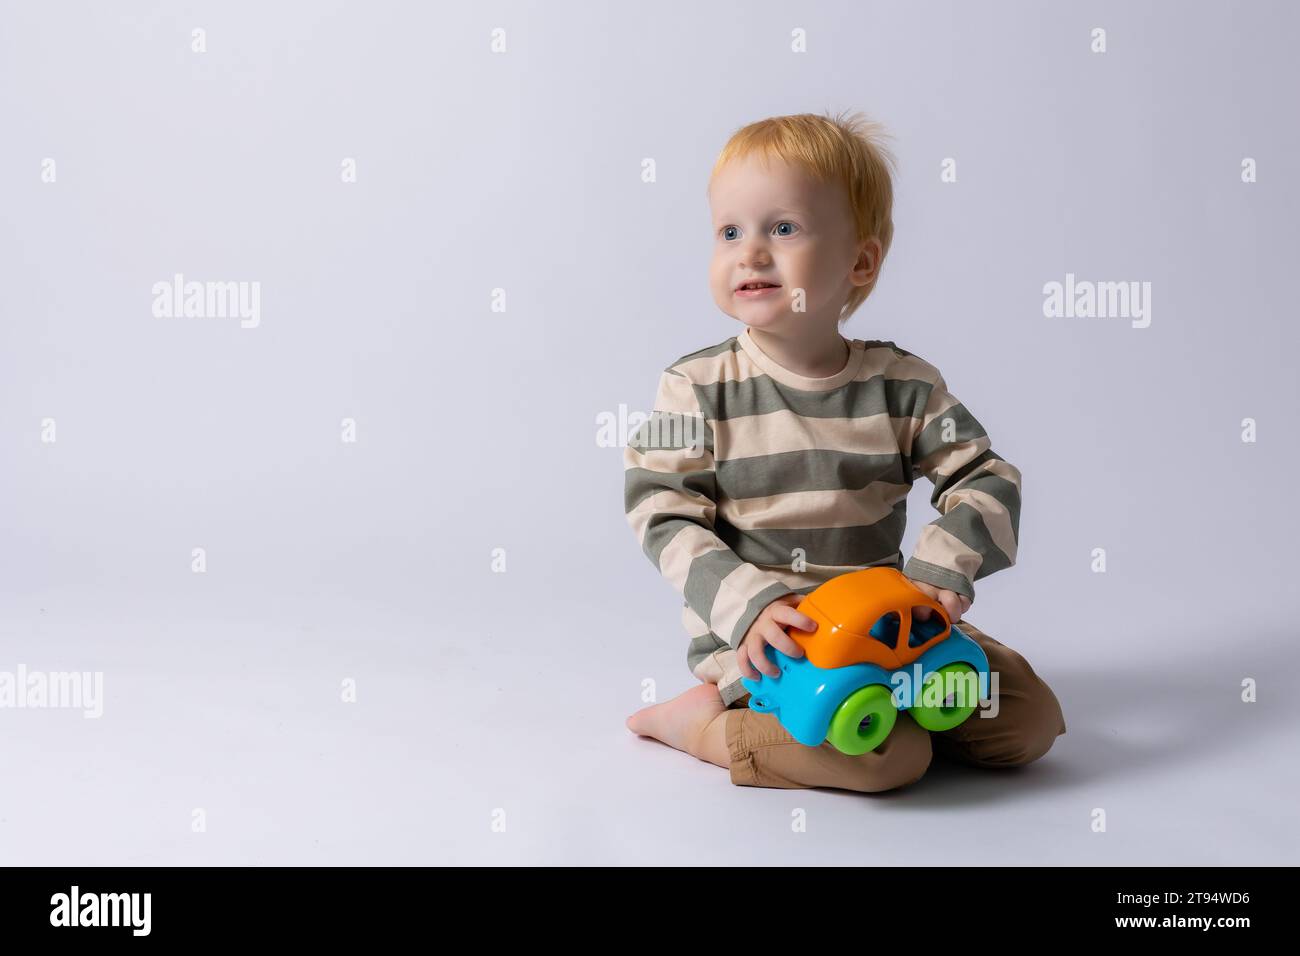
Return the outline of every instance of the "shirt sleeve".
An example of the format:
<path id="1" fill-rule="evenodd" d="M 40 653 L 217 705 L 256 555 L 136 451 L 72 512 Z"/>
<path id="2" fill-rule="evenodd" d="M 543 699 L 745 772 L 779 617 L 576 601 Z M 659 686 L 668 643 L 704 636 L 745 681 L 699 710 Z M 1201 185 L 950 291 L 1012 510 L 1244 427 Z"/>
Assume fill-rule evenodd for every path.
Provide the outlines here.
<path id="1" fill-rule="evenodd" d="M 652 414 L 629 441 L 624 453 L 626 517 L 648 558 L 711 630 L 735 650 L 762 609 L 778 597 L 797 592 L 775 575 L 739 558 L 715 533 L 717 490 L 712 426 L 703 415 L 692 383 L 681 373 L 668 368 L 661 377 Z"/>
<path id="2" fill-rule="evenodd" d="M 1022 481 L 1021 471 L 992 451 L 989 435 L 962 403 L 949 392 L 943 376 L 936 371 L 936 379 L 926 395 L 922 413 L 916 417 L 911 443 L 912 478 L 924 474 L 933 484 L 932 505 L 941 515 L 922 529 L 913 553 L 902 571 L 907 577 L 974 598 L 974 581 L 1014 564 L 1016 558 Z"/>

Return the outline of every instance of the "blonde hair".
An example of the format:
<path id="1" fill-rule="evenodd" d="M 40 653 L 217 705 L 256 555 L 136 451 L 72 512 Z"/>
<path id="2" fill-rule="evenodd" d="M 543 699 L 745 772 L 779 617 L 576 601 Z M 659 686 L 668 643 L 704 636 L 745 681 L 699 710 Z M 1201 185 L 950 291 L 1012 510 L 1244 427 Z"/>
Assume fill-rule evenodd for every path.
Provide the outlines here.
<path id="1" fill-rule="evenodd" d="M 774 156 L 809 173 L 820 182 L 838 182 L 845 187 L 846 197 L 852 210 L 858 242 L 875 236 L 882 246 L 881 264 L 891 245 L 893 231 L 892 214 L 893 189 L 890 171 L 898 166 L 895 158 L 883 142 L 889 135 L 882 126 L 858 112 L 837 117 L 803 114 L 774 117 L 757 121 L 737 130 L 724 145 L 710 176 L 710 186 L 719 171 L 731 161 L 759 153 L 765 160 Z M 873 290 L 878 275 L 867 285 L 853 288 L 841 310 L 840 323 L 845 322 Z"/>

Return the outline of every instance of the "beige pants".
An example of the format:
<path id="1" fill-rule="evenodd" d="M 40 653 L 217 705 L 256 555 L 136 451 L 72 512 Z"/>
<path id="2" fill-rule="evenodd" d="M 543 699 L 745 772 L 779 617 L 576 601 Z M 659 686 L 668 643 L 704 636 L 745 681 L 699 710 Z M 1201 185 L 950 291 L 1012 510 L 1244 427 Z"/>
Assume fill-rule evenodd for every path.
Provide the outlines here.
<path id="1" fill-rule="evenodd" d="M 844 754 L 825 741 L 813 748 L 796 742 L 773 715 L 748 709 L 749 694 L 732 703 L 725 715 L 731 780 L 735 785 L 774 788 L 829 787 L 872 793 L 902 787 L 923 777 L 935 751 L 982 767 L 1005 767 L 1023 765 L 1043 756 L 1066 729 L 1061 709 L 1053 692 L 1022 656 L 963 620 L 957 624 L 987 652 L 991 672 L 998 672 L 998 715 L 983 718 L 979 709 L 954 730 L 931 734 L 902 712 L 887 740 L 874 751 L 854 757 Z"/>

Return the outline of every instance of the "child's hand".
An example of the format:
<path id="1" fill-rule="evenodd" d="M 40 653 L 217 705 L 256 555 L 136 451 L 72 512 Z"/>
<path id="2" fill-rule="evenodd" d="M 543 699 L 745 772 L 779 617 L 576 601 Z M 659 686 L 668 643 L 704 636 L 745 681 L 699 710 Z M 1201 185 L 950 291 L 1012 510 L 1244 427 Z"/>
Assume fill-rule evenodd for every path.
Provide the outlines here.
<path id="1" fill-rule="evenodd" d="M 941 589 L 927 583 L 908 578 L 909 582 L 928 596 L 938 601 L 944 608 L 948 615 L 950 622 L 959 621 L 973 603 L 971 599 L 950 590 Z M 932 610 L 923 606 L 919 606 L 914 613 L 915 619 L 922 622 L 928 620 L 932 614 Z"/>
<path id="2" fill-rule="evenodd" d="M 781 625 L 790 625 L 797 629 L 811 632 L 817 629 L 817 623 L 794 608 L 803 600 L 804 595 L 790 594 L 778 598 L 765 607 L 749 628 L 737 651 L 737 662 L 742 676 L 757 681 L 760 677 L 759 671 L 771 677 L 779 677 L 780 669 L 766 656 L 765 649 L 769 644 L 792 658 L 798 658 L 804 655 L 802 648 L 787 634 Z"/>

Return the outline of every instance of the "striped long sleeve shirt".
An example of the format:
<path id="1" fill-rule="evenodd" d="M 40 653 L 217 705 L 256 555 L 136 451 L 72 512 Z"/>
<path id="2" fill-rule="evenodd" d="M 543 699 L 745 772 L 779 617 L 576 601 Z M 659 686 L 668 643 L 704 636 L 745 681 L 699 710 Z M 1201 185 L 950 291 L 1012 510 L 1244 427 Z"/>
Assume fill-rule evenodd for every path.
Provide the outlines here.
<path id="1" fill-rule="evenodd" d="M 807 593 L 832 577 L 869 566 L 895 566 L 911 578 L 974 598 L 974 581 L 1015 563 L 1022 477 L 1018 469 L 995 453 L 983 427 L 949 390 L 936 367 L 889 341 L 852 340 L 847 367 L 829 378 L 805 378 L 786 369 L 764 354 L 747 330 L 724 342 L 679 358 L 662 372 L 652 413 L 628 442 L 624 456 L 626 517 L 647 556 L 683 599 L 682 621 L 690 640 L 686 663 L 699 680 L 716 683 L 726 704 L 744 696 L 733 652 L 763 608 L 781 595 Z M 933 483 L 932 505 L 941 515 L 923 528 L 905 565 L 901 552 L 908 491 L 922 473 Z"/>

